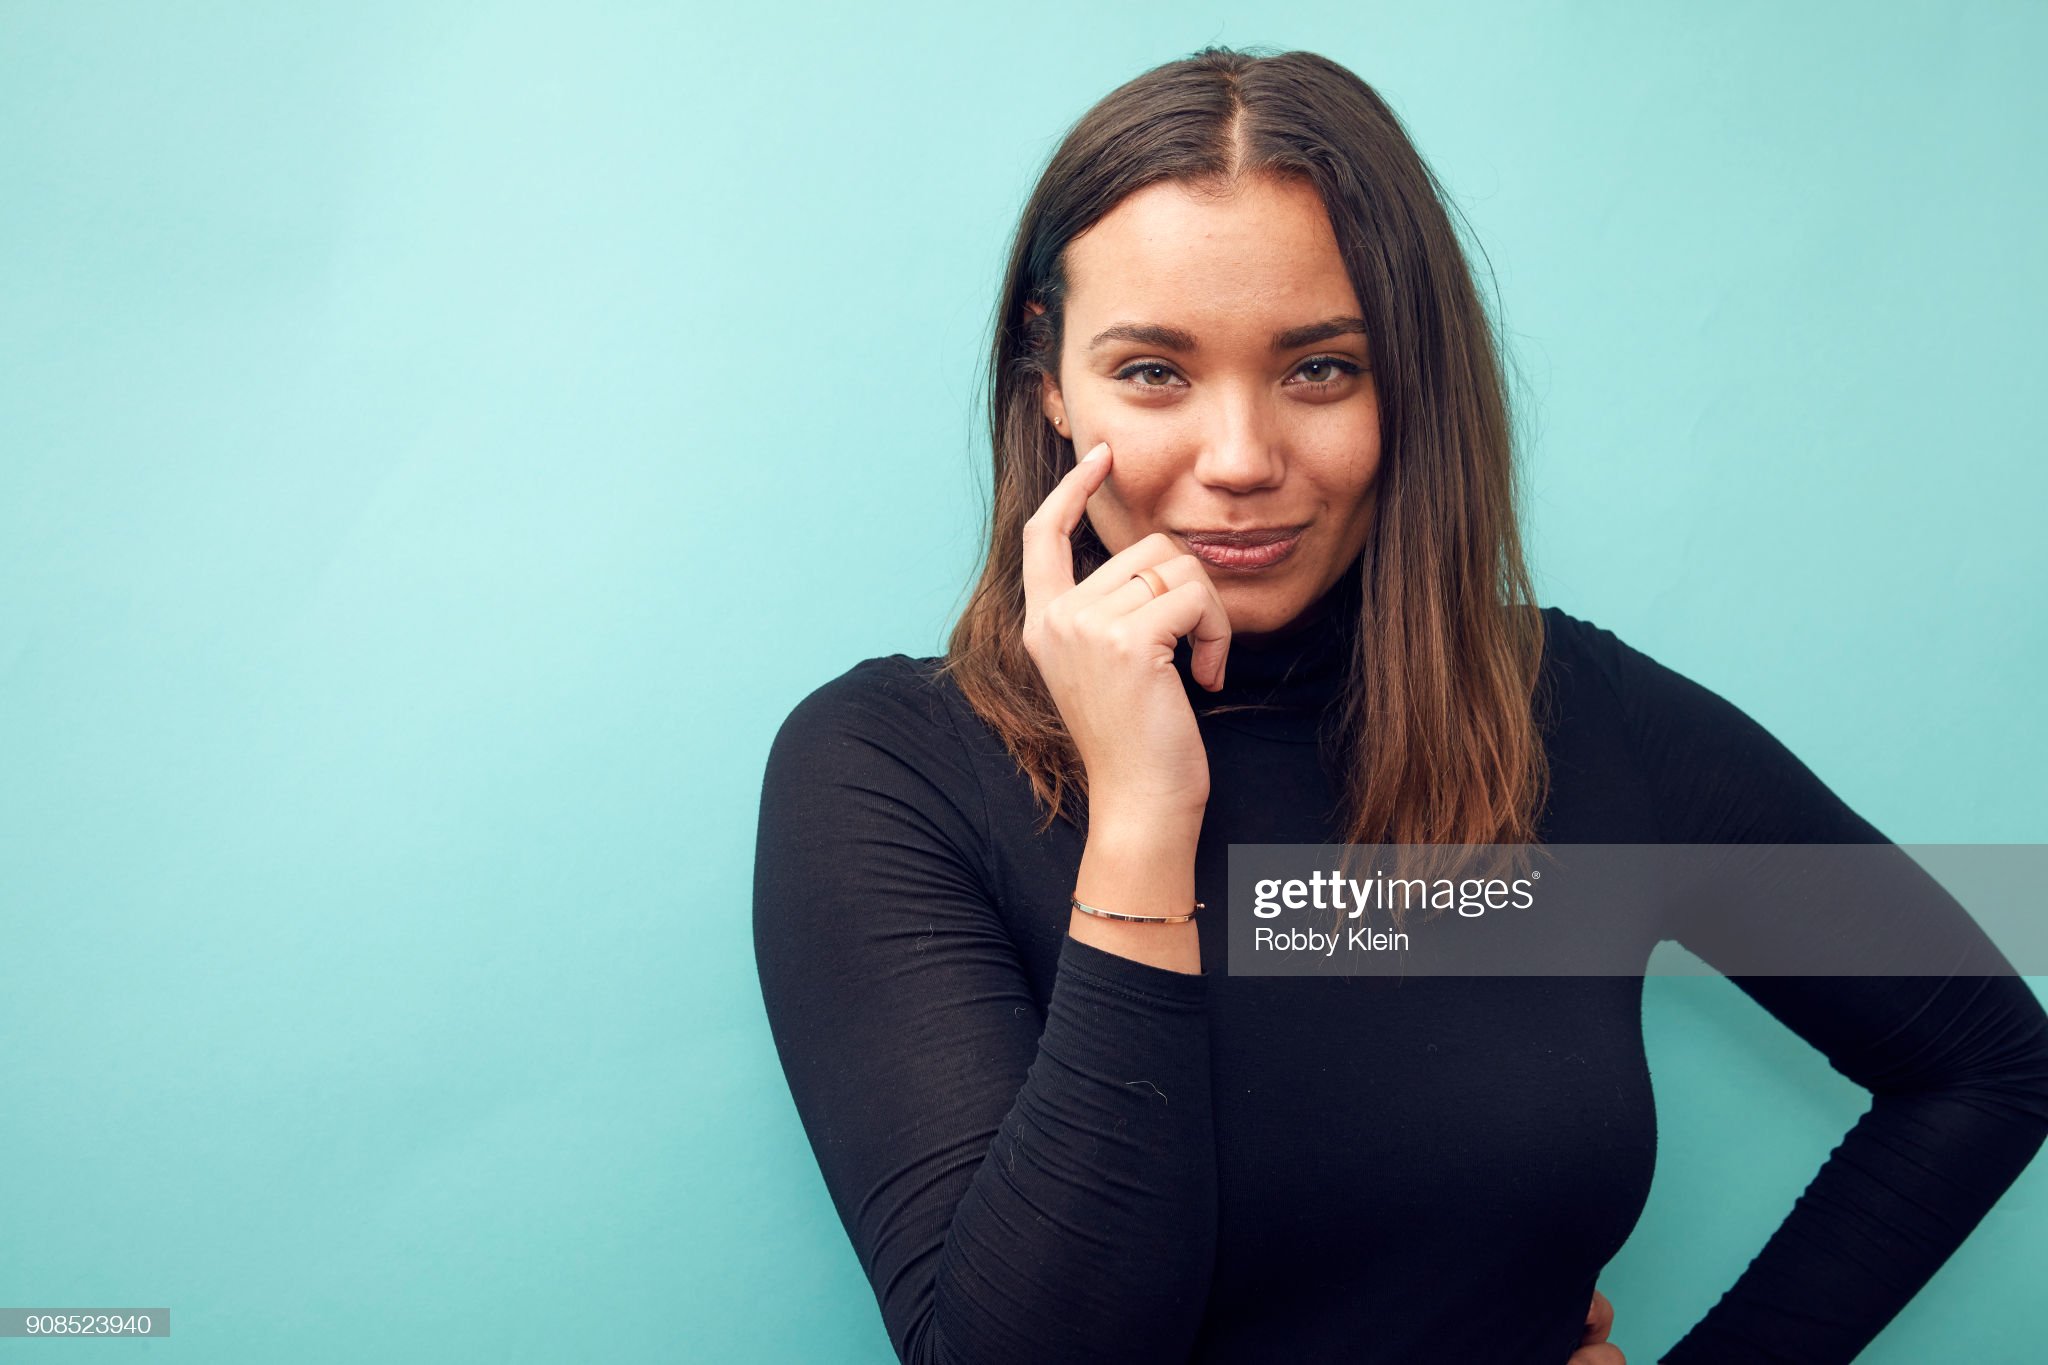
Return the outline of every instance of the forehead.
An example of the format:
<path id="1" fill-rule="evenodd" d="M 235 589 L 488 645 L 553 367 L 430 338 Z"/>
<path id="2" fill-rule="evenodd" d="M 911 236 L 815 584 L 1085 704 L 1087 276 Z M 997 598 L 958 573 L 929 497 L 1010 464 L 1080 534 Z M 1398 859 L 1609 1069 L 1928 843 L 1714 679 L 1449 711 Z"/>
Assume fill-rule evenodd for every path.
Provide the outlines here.
<path id="1" fill-rule="evenodd" d="M 1069 335 L 1099 320 L 1156 322 L 1189 327 L 1203 337 L 1219 330 L 1262 338 L 1276 327 L 1333 314 L 1360 311 L 1325 208 L 1315 190 L 1304 182 L 1253 180 L 1225 199 L 1194 192 L 1176 182 L 1161 182 L 1132 193 L 1067 247 Z"/>

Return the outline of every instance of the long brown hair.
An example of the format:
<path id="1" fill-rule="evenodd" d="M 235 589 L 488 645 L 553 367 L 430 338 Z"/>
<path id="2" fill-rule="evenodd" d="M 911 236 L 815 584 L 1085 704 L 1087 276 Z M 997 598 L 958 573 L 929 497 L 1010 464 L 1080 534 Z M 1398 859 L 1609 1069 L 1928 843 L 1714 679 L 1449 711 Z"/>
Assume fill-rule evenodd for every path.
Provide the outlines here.
<path id="1" fill-rule="evenodd" d="M 1104 97 L 1071 128 L 1042 172 L 1016 231 L 998 306 L 987 379 L 994 466 L 987 557 L 942 665 L 976 712 L 998 733 L 1048 811 L 1040 832 L 1086 797 L 1086 770 L 1023 644 L 1022 528 L 1076 456 L 1041 414 L 1042 377 L 1057 374 L 1062 339 L 1065 247 L 1134 191 L 1161 181 L 1229 187 L 1259 176 L 1301 179 L 1320 193 L 1368 326 L 1382 430 L 1376 514 L 1358 569 L 1361 597 L 1358 643 L 1333 730 L 1347 759 L 1347 843 L 1469 844 L 1529 842 L 1550 781 L 1534 703 L 1543 635 L 1518 531 L 1510 406 L 1497 347 L 1437 181 L 1380 95 L 1348 69 L 1309 51 L 1262 55 L 1214 46 L 1144 73 Z M 1073 537 L 1077 582 L 1110 557 L 1084 516 Z"/>

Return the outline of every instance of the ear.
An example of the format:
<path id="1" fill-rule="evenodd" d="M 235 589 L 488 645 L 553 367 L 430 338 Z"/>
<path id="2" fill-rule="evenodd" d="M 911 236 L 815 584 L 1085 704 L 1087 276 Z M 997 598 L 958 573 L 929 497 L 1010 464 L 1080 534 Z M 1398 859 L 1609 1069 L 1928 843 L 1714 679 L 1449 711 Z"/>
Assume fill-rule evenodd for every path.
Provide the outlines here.
<path id="1" fill-rule="evenodd" d="M 1066 415 L 1063 401 L 1057 381 L 1050 373 L 1041 376 L 1041 410 L 1046 419 L 1058 428 L 1063 425 Z M 1042 315 L 1046 310 L 1043 304 L 1035 300 L 1026 300 L 1025 307 L 1028 317 L 1035 318 Z"/>
<path id="2" fill-rule="evenodd" d="M 1052 423 L 1056 428 L 1062 428 L 1065 418 L 1064 403 L 1057 384 L 1050 375 L 1042 375 L 1041 380 L 1041 410 L 1047 421 Z"/>

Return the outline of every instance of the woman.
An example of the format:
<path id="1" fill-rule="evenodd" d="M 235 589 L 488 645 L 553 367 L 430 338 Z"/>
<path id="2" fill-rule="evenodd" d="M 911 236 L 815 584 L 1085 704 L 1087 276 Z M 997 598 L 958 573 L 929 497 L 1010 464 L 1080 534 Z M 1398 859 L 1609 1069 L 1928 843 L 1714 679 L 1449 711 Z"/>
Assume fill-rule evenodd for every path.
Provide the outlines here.
<path id="1" fill-rule="evenodd" d="M 1431 1361 L 1605 1365 L 1620 1361 L 1594 1280 L 1632 1230 L 1651 1183 L 1656 1125 L 1640 1027 L 1641 978 L 1276 979 L 1222 973 L 1222 884 L 1231 843 L 1883 843 L 1882 837 L 1740 710 L 1586 621 L 1533 604 L 1516 528 L 1508 413 L 1494 344 L 1436 185 L 1386 105 L 1354 75 L 1316 55 L 1206 51 L 1147 73 L 1108 96 L 1071 130 L 1026 207 L 1003 288 L 991 369 L 996 498 L 986 567 L 944 659 L 868 659 L 809 695 L 781 727 L 768 762 L 756 858 L 755 942 L 767 1011 L 801 1121 L 904 1361 Z M 1754 977 L 1737 984 L 1876 1097 L 1752 1266 L 1666 1361 L 1848 1360 L 1900 1309 L 2032 1157 L 2048 1128 L 2048 1018 L 2021 979 Z M 1718 937 L 1676 911 L 1656 930 L 1711 957 Z"/>

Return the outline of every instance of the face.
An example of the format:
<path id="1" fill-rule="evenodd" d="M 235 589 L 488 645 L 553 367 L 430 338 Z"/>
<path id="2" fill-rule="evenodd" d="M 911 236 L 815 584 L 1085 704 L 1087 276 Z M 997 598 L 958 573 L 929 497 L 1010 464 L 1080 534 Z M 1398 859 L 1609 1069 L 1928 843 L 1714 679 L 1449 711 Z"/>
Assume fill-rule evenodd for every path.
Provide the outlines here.
<path id="1" fill-rule="evenodd" d="M 1230 199 L 1204 199 L 1169 181 L 1135 192 L 1067 247 L 1068 290 L 1058 381 L 1043 386 L 1043 412 L 1083 452 L 1103 440 L 1112 446 L 1112 472 L 1087 505 L 1090 524 L 1112 554 L 1158 530 L 1189 551 L 1188 533 L 1305 527 L 1291 552 L 1275 566 L 1254 569 L 1205 562 L 1236 635 L 1259 636 L 1299 624 L 1364 549 L 1372 520 L 1380 447 L 1378 408 L 1359 305 L 1321 200 L 1307 184 L 1254 181 Z"/>

